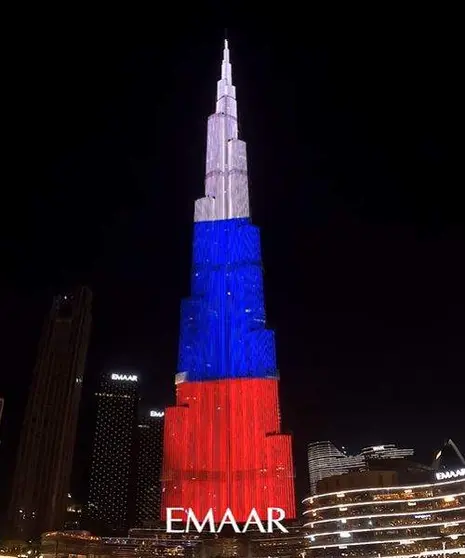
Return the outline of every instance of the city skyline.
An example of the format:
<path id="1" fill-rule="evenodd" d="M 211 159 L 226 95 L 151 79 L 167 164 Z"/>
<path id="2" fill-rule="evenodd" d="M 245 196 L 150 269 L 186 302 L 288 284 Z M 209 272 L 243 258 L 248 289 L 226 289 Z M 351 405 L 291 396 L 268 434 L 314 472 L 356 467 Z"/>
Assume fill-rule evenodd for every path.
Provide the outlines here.
<path id="1" fill-rule="evenodd" d="M 463 450 L 462 409 L 457 392 L 445 384 L 459 382 L 464 355 L 459 342 L 461 333 L 463 264 L 458 258 L 463 246 L 445 184 L 449 183 L 438 104 L 424 92 L 431 113 L 429 132 L 420 127 L 422 115 L 398 97 L 374 91 L 373 100 L 339 92 L 349 74 L 358 95 L 370 81 L 365 71 L 382 80 L 367 58 L 359 58 L 353 75 L 348 53 L 320 52 L 310 44 L 304 54 L 296 42 L 286 47 L 274 36 L 266 42 L 236 33 L 238 77 L 241 92 L 242 130 L 251 152 L 252 203 L 257 224 L 262 227 L 268 315 L 277 334 L 278 360 L 282 370 L 283 425 L 295 433 L 298 476 L 306 481 L 306 444 L 312 440 L 342 438 L 352 447 L 386 440 L 428 451 L 450 436 Z M 80 110 L 91 108 L 86 127 L 98 114 L 109 120 L 84 130 L 64 103 L 67 132 L 61 126 L 58 108 L 51 123 L 61 138 L 41 152 L 40 176 L 47 177 L 61 195 L 43 193 L 46 204 L 25 208 L 25 238 L 7 236 L 12 247 L 25 256 L 11 268 L 4 287 L 5 322 L 6 362 L 16 378 L 3 378 L 0 390 L 6 401 L 2 427 L 12 441 L 19 421 L 7 409 L 21 409 L 32 368 L 31 361 L 50 294 L 71 283 L 89 282 L 95 294 L 98 329 L 93 335 L 88 373 L 89 393 L 106 359 L 140 369 L 156 405 L 173 403 L 171 380 L 176 366 L 179 298 L 187 296 L 190 242 L 191 202 L 201 194 L 203 127 L 200 115 L 209 113 L 210 86 L 216 70 L 215 55 L 222 38 L 220 32 L 202 42 L 179 37 L 163 47 L 164 62 L 155 45 L 115 52 L 105 74 L 111 83 L 130 83 L 106 101 L 107 87 L 100 80 L 94 96 L 84 97 Z M 297 53 L 292 69 L 307 58 L 309 102 L 302 117 L 295 95 L 303 77 L 276 60 L 285 47 L 288 54 Z M 59 66 L 58 54 L 47 61 L 45 82 L 53 86 L 53 69 Z M 403 110 L 391 124 L 375 104 Z M 167 92 L 156 73 L 176 72 Z M 395 75 L 379 46 L 380 66 L 394 79 Z M 402 137 L 400 124 L 406 126 L 415 150 Z M 103 51 L 93 42 L 82 58 Z M 125 55 L 134 74 L 122 76 Z M 88 85 L 94 74 L 81 68 L 80 75 Z M 40 247 L 60 243 L 51 256 Z M 193 93 L 188 106 L 182 105 L 186 89 Z M 296 124 L 296 114 L 305 119 L 308 130 Z M 38 204 L 36 191 L 27 198 L 29 205 Z M 91 205 L 72 197 L 77 190 Z M 189 42 L 193 50 L 181 60 Z M 78 56 L 68 63 L 76 71 Z M 56 238 L 57 219 L 63 234 Z"/>

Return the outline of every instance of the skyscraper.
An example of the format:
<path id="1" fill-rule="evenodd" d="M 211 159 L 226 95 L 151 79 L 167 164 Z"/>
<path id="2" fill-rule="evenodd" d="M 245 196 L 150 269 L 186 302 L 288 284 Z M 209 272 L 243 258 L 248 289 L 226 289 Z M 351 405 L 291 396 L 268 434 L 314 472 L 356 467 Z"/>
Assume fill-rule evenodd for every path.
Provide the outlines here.
<path id="1" fill-rule="evenodd" d="M 161 481 L 163 446 L 164 411 L 158 410 L 152 410 L 138 421 L 137 474 L 136 510 L 137 524 L 141 526 L 159 521 L 161 517 Z"/>
<path id="2" fill-rule="evenodd" d="M 9 512 L 10 519 L 16 536 L 28 539 L 39 536 L 43 532 L 61 528 L 63 524 L 72 466 L 81 391 L 91 324 L 91 307 L 92 293 L 87 287 L 81 287 L 65 295 L 55 297 L 50 313 L 47 317 L 41 339 L 21 436 Z"/>
<path id="3" fill-rule="evenodd" d="M 295 518 L 295 504 L 291 436 L 281 432 L 278 392 L 279 377 L 276 362 L 274 332 L 266 328 L 262 267 L 259 229 L 250 222 L 246 145 L 238 136 L 236 93 L 232 80 L 228 44 L 225 40 L 220 79 L 217 84 L 216 111 L 208 120 L 205 189 L 205 196 L 195 202 L 191 297 L 182 302 L 178 371 L 176 378 L 177 405 L 166 409 L 165 424 L 162 515 L 167 507 L 192 508 L 199 517 L 211 508 L 219 519 L 229 507 L 238 521 L 245 521 L 253 507 L 263 519 L 269 506 L 284 508 L 287 518 Z"/>
<path id="4" fill-rule="evenodd" d="M 97 394 L 97 419 L 92 459 L 87 516 L 97 530 L 121 534 L 125 533 L 130 525 L 135 483 L 135 437 L 137 422 L 137 413 L 139 397 L 139 376 L 135 371 L 113 370 L 104 374 L 99 392 Z"/>
<path id="5" fill-rule="evenodd" d="M 365 460 L 363 456 L 359 455 L 352 456 L 347 454 L 344 449 L 340 450 L 331 441 L 320 441 L 308 444 L 308 460 L 310 487 L 310 493 L 315 494 L 318 481 L 328 477 L 344 474 L 356 470 L 360 471 L 365 469 Z"/>
<path id="6" fill-rule="evenodd" d="M 371 446 L 363 448 L 360 453 L 353 455 L 349 455 L 345 450 L 345 448 L 339 449 L 330 441 L 321 441 L 308 444 L 308 458 L 310 489 L 310 494 L 315 494 L 317 491 L 317 483 L 321 480 L 330 477 L 352 472 L 363 471 L 370 468 L 370 463 L 381 460 L 394 459 L 392 460 L 401 459 L 414 455 L 414 449 L 409 449 L 399 448 L 393 444 Z"/>

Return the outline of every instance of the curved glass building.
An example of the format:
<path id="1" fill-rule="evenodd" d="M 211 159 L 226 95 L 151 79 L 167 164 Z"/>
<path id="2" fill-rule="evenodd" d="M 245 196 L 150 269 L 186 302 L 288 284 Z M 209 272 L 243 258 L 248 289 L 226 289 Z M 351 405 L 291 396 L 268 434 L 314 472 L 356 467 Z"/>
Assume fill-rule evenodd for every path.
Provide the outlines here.
<path id="1" fill-rule="evenodd" d="M 435 556 L 453 558 L 465 555 L 465 478 L 437 482 L 433 474 L 428 481 L 411 484 L 399 483 L 399 477 L 396 471 L 368 471 L 361 473 L 350 474 L 325 480 L 325 492 L 309 497 L 303 501 L 305 508 L 304 515 L 308 541 L 307 554 L 313 558 L 411 558 Z"/>

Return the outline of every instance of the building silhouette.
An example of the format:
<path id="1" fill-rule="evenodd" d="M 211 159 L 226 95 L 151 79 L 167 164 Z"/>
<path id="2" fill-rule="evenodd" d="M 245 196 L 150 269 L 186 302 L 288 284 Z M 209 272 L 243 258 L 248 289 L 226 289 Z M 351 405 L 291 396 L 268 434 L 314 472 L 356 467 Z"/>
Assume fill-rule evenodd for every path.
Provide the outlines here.
<path id="1" fill-rule="evenodd" d="M 134 510 L 135 478 L 136 473 L 135 466 L 137 415 L 139 396 L 139 374 L 130 370 L 112 370 L 104 373 L 99 391 L 95 394 L 97 399 L 97 417 L 94 440 L 89 488 L 89 495 L 86 514 L 89 525 L 101 534 L 125 534 L 133 520 Z"/>
<path id="2" fill-rule="evenodd" d="M 465 458 L 453 440 L 448 439 L 443 446 L 436 454 L 432 465 L 435 471 L 442 473 L 452 472 L 463 469 L 465 468 Z"/>
<path id="3" fill-rule="evenodd" d="M 0 398 L 0 432 L 1 434 L 1 429 L 2 419 L 4 404 L 4 398 Z M 1 443 L 1 438 L 0 440 L 0 445 Z"/>
<path id="4" fill-rule="evenodd" d="M 164 411 L 152 409 L 144 416 L 139 419 L 138 429 L 137 464 L 136 514 L 137 526 L 152 525 L 160 520 L 161 516 L 161 480 L 163 449 L 164 415 Z"/>
<path id="5" fill-rule="evenodd" d="M 38 537 L 45 531 L 60 529 L 63 525 L 70 480 L 83 378 L 91 325 L 91 311 L 92 293 L 88 288 L 82 287 L 54 298 L 51 310 L 45 322 L 22 429 L 9 510 L 9 517 L 14 537 L 29 539 Z"/>
<path id="6" fill-rule="evenodd" d="M 340 449 L 330 441 L 319 441 L 308 444 L 308 466 L 310 486 L 310 494 L 315 494 L 318 482 L 323 479 L 348 473 L 367 470 L 372 462 L 380 461 L 388 459 L 396 460 L 412 456 L 415 453 L 413 449 L 398 448 L 394 444 L 376 445 L 363 448 L 359 453 L 352 455 L 349 454 L 344 447 Z"/>
<path id="7" fill-rule="evenodd" d="M 238 136 L 236 92 L 232 80 L 228 44 L 225 40 L 220 79 L 217 84 L 216 109 L 208 120 L 205 185 L 205 196 L 195 202 L 191 296 L 182 302 L 178 368 L 176 379 L 176 406 L 166 409 L 165 423 L 162 513 L 168 507 L 192 508 L 201 518 L 212 508 L 219 521 L 229 507 L 238 522 L 245 522 L 253 507 L 264 520 L 268 507 L 281 507 L 289 520 L 295 516 L 294 473 L 290 435 L 281 432 L 278 386 L 279 380 L 276 358 L 274 332 L 266 327 L 262 264 L 259 229 L 250 220 L 246 144 Z"/>

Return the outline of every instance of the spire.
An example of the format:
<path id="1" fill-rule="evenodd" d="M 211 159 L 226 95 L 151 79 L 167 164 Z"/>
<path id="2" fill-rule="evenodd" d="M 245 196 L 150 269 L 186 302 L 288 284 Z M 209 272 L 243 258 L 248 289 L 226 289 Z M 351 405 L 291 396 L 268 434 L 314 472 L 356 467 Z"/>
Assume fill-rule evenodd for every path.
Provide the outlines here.
<path id="1" fill-rule="evenodd" d="M 228 40 L 224 39 L 223 59 L 222 64 L 221 75 L 221 79 L 225 81 L 228 85 L 232 85 L 232 77 L 230 60 L 229 53 Z"/>
<path id="2" fill-rule="evenodd" d="M 205 184 L 205 196 L 196 202 L 195 213 L 195 221 L 211 221 L 249 217 L 249 200 L 248 193 L 246 144 L 239 139 L 238 131 L 236 89 L 232 82 L 232 71 L 228 41 L 225 37 L 224 41 L 220 80 L 217 83 L 216 110 L 210 117 L 208 121 L 206 171 Z"/>
<path id="3" fill-rule="evenodd" d="M 235 88 L 232 83 L 232 67 L 230 61 L 230 54 L 228 40 L 224 38 L 223 57 L 221 67 L 221 78 L 218 82 L 217 87 L 217 113 L 223 113 L 230 114 L 236 118 L 237 118 L 237 113 L 235 97 Z"/>

